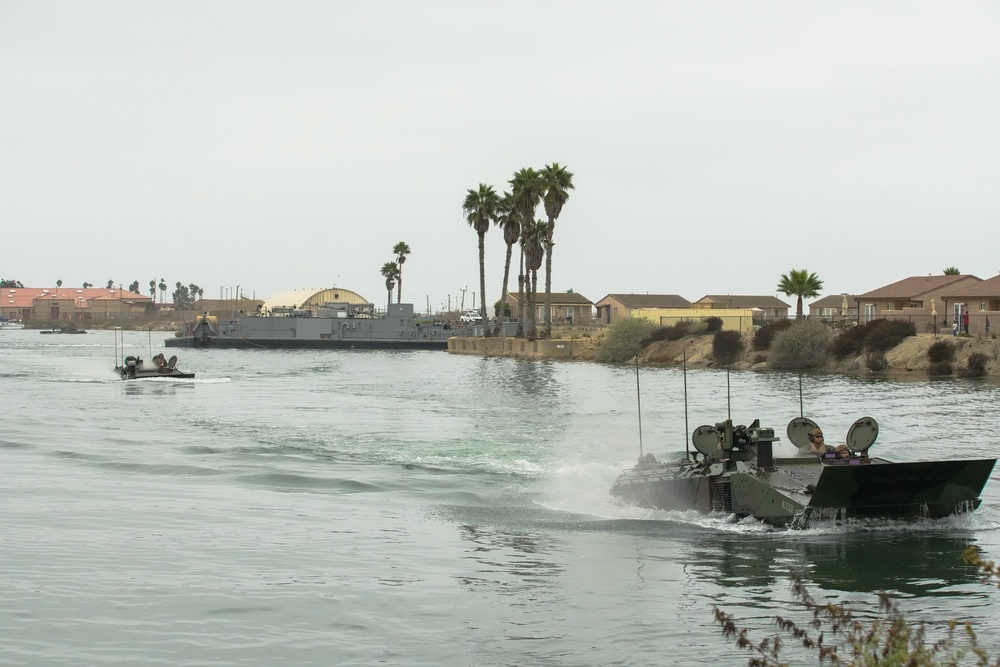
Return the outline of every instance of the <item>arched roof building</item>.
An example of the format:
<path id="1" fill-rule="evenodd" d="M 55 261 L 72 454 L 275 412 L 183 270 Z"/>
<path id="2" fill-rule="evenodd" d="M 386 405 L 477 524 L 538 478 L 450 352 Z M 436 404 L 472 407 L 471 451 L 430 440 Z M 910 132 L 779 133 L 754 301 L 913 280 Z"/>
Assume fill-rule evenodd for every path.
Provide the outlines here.
<path id="1" fill-rule="evenodd" d="M 301 289 L 280 293 L 265 300 L 264 308 L 271 313 L 295 310 L 317 311 L 329 304 L 346 304 L 358 306 L 372 306 L 371 302 L 356 292 L 337 287 L 317 290 L 313 289 Z"/>

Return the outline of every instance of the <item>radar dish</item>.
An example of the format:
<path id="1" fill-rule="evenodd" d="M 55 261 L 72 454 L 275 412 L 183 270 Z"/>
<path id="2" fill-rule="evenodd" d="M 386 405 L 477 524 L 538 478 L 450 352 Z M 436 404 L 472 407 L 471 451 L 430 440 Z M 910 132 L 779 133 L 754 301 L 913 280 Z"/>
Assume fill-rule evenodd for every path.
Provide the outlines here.
<path id="1" fill-rule="evenodd" d="M 846 439 L 846 443 L 849 449 L 857 453 L 865 453 L 874 442 L 878 435 L 879 429 L 878 425 L 875 419 L 870 417 L 862 417 L 853 424 L 848 431 Z"/>
<path id="2" fill-rule="evenodd" d="M 808 434 L 813 429 L 818 427 L 816 423 L 809 418 L 799 417 L 791 420 L 788 425 L 786 431 L 789 439 L 796 447 L 800 448 L 809 446 Z"/>
<path id="3" fill-rule="evenodd" d="M 692 435 L 692 443 L 698 451 L 708 457 L 717 455 L 721 448 L 720 444 L 724 439 L 724 435 L 717 429 L 713 426 L 703 425 L 696 428 Z"/>

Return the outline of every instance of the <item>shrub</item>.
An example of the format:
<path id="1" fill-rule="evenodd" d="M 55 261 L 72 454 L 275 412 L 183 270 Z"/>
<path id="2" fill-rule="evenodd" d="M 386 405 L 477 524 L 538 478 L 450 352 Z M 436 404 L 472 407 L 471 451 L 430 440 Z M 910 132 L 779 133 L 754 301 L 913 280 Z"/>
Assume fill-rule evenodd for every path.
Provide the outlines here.
<path id="1" fill-rule="evenodd" d="M 916 327 L 912 322 L 901 320 L 890 320 L 880 319 L 846 329 L 834 339 L 831 350 L 835 358 L 840 359 L 867 351 L 883 353 L 901 343 L 904 338 L 916 335 Z"/>
<path id="2" fill-rule="evenodd" d="M 717 363 L 724 365 L 730 365 L 739 359 L 744 350 L 744 345 L 741 334 L 736 331 L 719 331 L 714 336 L 712 346 L 713 355 Z"/>
<path id="3" fill-rule="evenodd" d="M 954 358 L 955 348 L 949 341 L 941 340 L 932 344 L 928 349 L 927 353 L 929 361 L 933 363 L 944 362 L 951 362 Z"/>
<path id="4" fill-rule="evenodd" d="M 935 361 L 930 363 L 927 368 L 927 373 L 932 376 L 948 376 L 952 374 L 953 368 L 950 361 L 940 360 L 942 361 Z"/>
<path id="5" fill-rule="evenodd" d="M 681 321 L 674 325 L 655 328 L 643 343 L 644 345 L 663 340 L 671 341 L 680 339 L 688 335 L 691 329 L 691 323 L 686 321 Z"/>
<path id="6" fill-rule="evenodd" d="M 970 354 L 967 360 L 967 367 L 959 369 L 959 374 L 965 377 L 981 377 L 986 375 L 988 358 L 983 352 L 975 352 Z"/>
<path id="7" fill-rule="evenodd" d="M 916 327 L 912 322 L 901 320 L 876 320 L 868 324 L 868 330 L 864 338 L 864 349 L 870 351 L 885 352 L 898 345 L 907 337 L 916 335 Z"/>
<path id="8" fill-rule="evenodd" d="M 755 332 L 753 340 L 753 349 L 757 351 L 764 351 L 769 349 L 775 335 L 779 332 L 787 329 L 793 325 L 796 321 L 789 319 L 782 319 L 773 321 L 763 326 Z"/>
<path id="9" fill-rule="evenodd" d="M 910 665 L 917 667 L 952 666 L 962 664 L 995 665 L 986 647 L 979 645 L 978 635 L 971 623 L 952 620 L 945 624 L 942 637 L 933 642 L 928 636 L 924 624 L 907 618 L 892 595 L 883 591 L 877 593 L 879 610 L 884 618 L 875 618 L 873 613 L 853 613 L 843 604 L 817 601 L 808 593 L 802 572 L 791 571 L 792 593 L 804 619 L 800 624 L 784 614 L 773 619 L 780 633 L 757 642 L 749 637 L 747 629 L 738 627 L 735 617 L 713 605 L 714 618 L 725 638 L 734 640 L 738 648 L 751 654 L 747 665 L 778 665 L 791 663 L 782 659 L 781 650 L 787 645 L 797 645 L 816 653 L 818 664 L 888 666 Z M 964 562 L 977 568 L 982 575 L 981 582 L 994 586 L 1000 578 L 995 563 L 983 561 L 978 548 L 972 545 L 962 553 Z"/>
<path id="10" fill-rule="evenodd" d="M 879 372 L 885 371 L 888 367 L 888 363 L 883 352 L 871 350 L 867 352 L 865 359 L 865 365 L 870 371 Z"/>
<path id="11" fill-rule="evenodd" d="M 655 327 L 649 320 L 638 318 L 623 318 L 611 325 L 608 329 L 595 355 L 596 360 L 603 362 L 624 362 L 636 355 L 642 348 L 642 341 L 647 340 Z"/>
<path id="12" fill-rule="evenodd" d="M 715 316 L 705 318 L 704 322 L 706 326 L 706 333 L 715 333 L 721 331 L 723 326 L 723 322 L 722 318 Z"/>
<path id="13" fill-rule="evenodd" d="M 822 368 L 826 363 L 828 358 L 832 334 L 825 325 L 818 321 L 802 320 L 776 334 L 770 347 L 768 363 L 770 368 L 794 370 L 816 368 Z"/>

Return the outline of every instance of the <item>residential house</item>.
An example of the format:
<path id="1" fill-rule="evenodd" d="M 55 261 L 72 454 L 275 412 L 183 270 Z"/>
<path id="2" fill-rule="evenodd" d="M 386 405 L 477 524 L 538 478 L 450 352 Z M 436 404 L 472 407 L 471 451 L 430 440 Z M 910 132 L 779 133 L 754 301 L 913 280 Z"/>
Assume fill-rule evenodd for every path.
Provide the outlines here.
<path id="1" fill-rule="evenodd" d="M 93 287 L 89 288 L 54 287 L 50 288 L 0 288 L 0 315 L 9 319 L 26 321 L 37 320 L 74 320 L 117 319 L 128 318 L 143 313 L 151 298 L 137 294 L 115 287 L 109 289 Z"/>
<path id="2" fill-rule="evenodd" d="M 701 308 L 720 309 L 749 309 L 753 312 L 754 324 L 761 325 L 777 319 L 788 319 L 790 306 L 776 297 L 769 295 L 706 295 L 693 303 L 692 308 L 697 309 Z"/>
<path id="3" fill-rule="evenodd" d="M 860 323 L 866 323 L 878 318 L 893 319 L 905 319 L 914 323 L 918 332 L 931 332 L 944 325 L 941 317 L 946 315 L 944 299 L 945 294 L 954 295 L 982 282 L 980 278 L 973 275 L 939 275 L 915 276 L 906 278 L 855 297 L 858 306 Z"/>
<path id="4" fill-rule="evenodd" d="M 953 322 L 958 321 L 961 327 L 965 329 L 964 315 L 968 313 L 968 333 L 975 336 L 991 336 L 991 315 L 994 324 L 1000 323 L 1000 276 L 995 276 L 977 283 L 955 288 L 942 294 L 943 304 L 939 311 L 944 317 L 942 324 L 946 327 L 951 327 Z"/>
<path id="5" fill-rule="evenodd" d="M 553 324 L 591 324 L 593 320 L 593 302 L 582 295 L 574 292 L 551 292 L 550 297 Z M 536 324 L 540 325 L 544 324 L 545 292 L 538 292 L 536 300 Z M 510 308 L 512 315 L 516 318 L 518 314 L 518 292 L 507 292 L 504 301 Z"/>
<path id="6" fill-rule="evenodd" d="M 690 309 L 691 305 L 690 301 L 679 295 L 649 294 L 609 294 L 595 304 L 597 322 L 604 324 L 610 324 L 620 319 L 633 317 L 638 310 L 645 310 Z"/>
<path id="7" fill-rule="evenodd" d="M 857 296 L 845 293 L 825 296 L 809 304 L 807 318 L 821 321 L 828 324 L 839 325 L 845 322 L 857 322 L 858 312 Z"/>

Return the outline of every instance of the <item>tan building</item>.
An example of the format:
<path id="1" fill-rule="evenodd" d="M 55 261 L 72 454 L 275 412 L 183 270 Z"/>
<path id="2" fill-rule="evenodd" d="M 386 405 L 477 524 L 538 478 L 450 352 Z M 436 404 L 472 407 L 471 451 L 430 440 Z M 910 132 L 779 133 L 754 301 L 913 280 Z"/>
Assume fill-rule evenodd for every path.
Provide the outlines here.
<path id="1" fill-rule="evenodd" d="M 706 295 L 692 304 L 692 308 L 729 309 L 751 309 L 756 325 L 762 325 L 774 320 L 788 318 L 790 306 L 776 297 L 768 295 L 717 295 Z"/>
<path id="2" fill-rule="evenodd" d="M 857 295 L 842 293 L 823 297 L 809 304 L 807 319 L 814 319 L 830 324 L 837 324 L 848 321 L 856 322 L 858 318 L 858 310 Z"/>
<path id="3" fill-rule="evenodd" d="M 995 276 L 978 283 L 960 287 L 942 294 L 943 305 L 938 309 L 939 324 L 949 328 L 956 320 L 965 333 L 975 336 L 990 336 L 994 332 L 993 324 L 1000 323 L 1000 276 Z M 966 323 L 965 314 L 969 315 Z M 966 324 L 969 330 L 965 331 Z"/>
<path id="4" fill-rule="evenodd" d="M 552 292 L 550 298 L 553 324 L 591 324 L 593 320 L 593 302 L 582 295 L 574 292 Z M 537 296 L 536 311 L 536 323 L 544 323 L 545 296 L 543 292 L 539 292 Z M 510 308 L 512 314 L 516 319 L 518 312 L 518 292 L 507 292 L 504 301 Z"/>
<path id="5" fill-rule="evenodd" d="M 945 295 L 957 295 L 982 282 L 980 278 L 973 275 L 941 275 L 934 275 L 909 277 L 860 295 L 856 297 L 859 314 L 859 322 L 864 323 L 880 318 L 891 319 L 904 319 L 915 323 L 918 332 L 929 332 L 935 330 L 935 318 L 939 329 L 946 316 Z"/>
<path id="6" fill-rule="evenodd" d="M 0 315 L 9 319 L 25 321 L 42 320 L 66 321 L 71 320 L 109 320 L 132 319 L 142 316 L 152 301 L 150 297 L 130 292 L 118 287 L 106 288 L 73 288 L 64 286 L 48 288 L 0 288 Z"/>
<path id="7" fill-rule="evenodd" d="M 620 319 L 634 317 L 634 313 L 639 310 L 687 309 L 691 307 L 691 303 L 686 299 L 678 295 L 648 294 L 609 294 L 595 304 L 597 322 L 603 324 L 610 324 Z"/>

